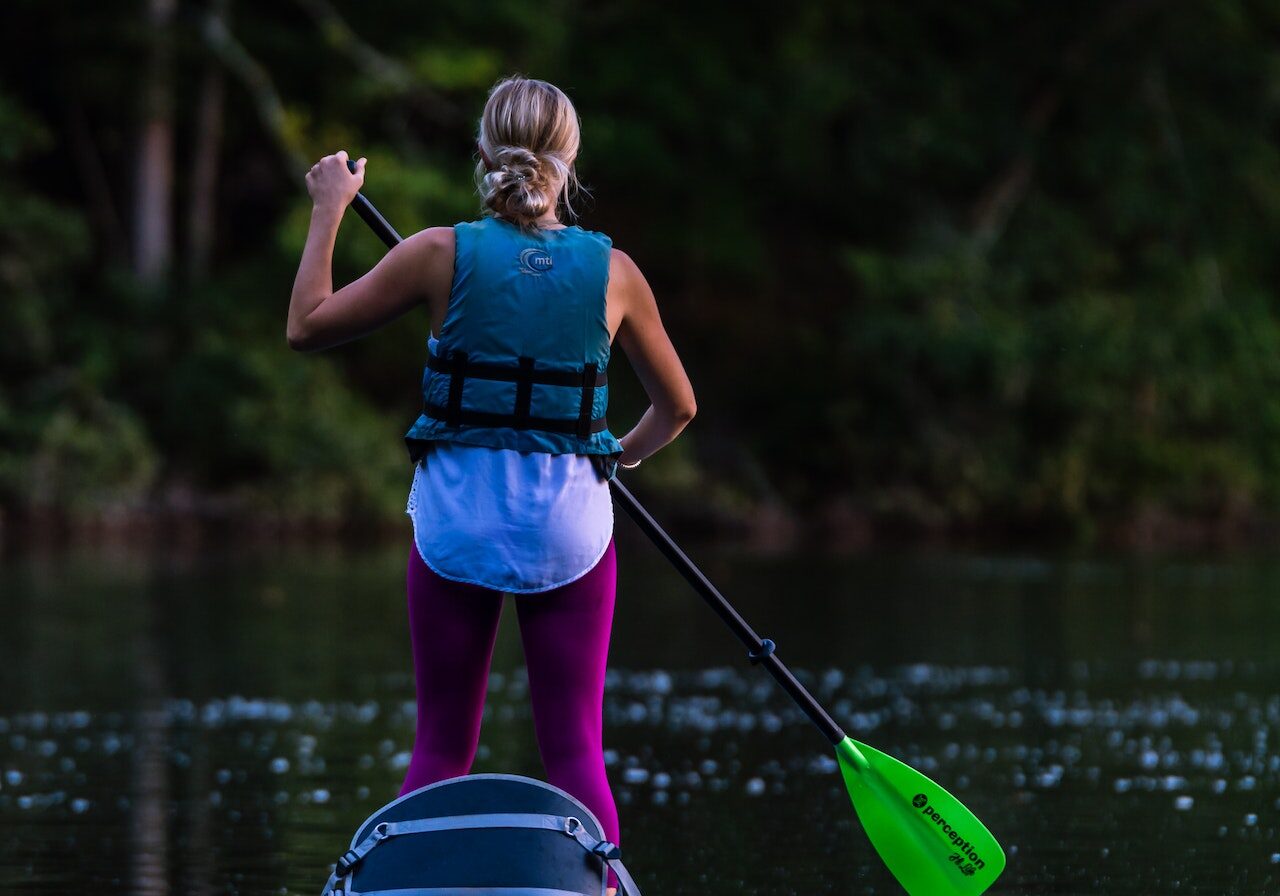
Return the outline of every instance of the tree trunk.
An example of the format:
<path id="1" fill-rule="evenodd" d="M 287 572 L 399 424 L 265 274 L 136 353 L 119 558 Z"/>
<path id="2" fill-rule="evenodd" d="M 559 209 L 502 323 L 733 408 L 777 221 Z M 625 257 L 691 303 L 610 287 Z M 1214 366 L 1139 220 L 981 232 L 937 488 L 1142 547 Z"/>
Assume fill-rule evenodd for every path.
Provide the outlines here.
<path id="1" fill-rule="evenodd" d="M 100 254 L 113 265 L 127 265 L 129 260 L 129 238 L 112 195 L 113 180 L 108 173 L 94 138 L 92 126 L 77 97 L 66 106 L 65 117 L 69 148 L 81 181 L 90 220 L 96 233 Z"/>
<path id="2" fill-rule="evenodd" d="M 187 264 L 188 276 L 193 283 L 203 280 L 208 270 L 215 230 L 218 163 L 222 139 L 225 86 L 223 68 L 218 60 L 209 53 L 202 82 L 197 117 L 187 230 L 188 259 Z M 212 0 L 209 16 L 225 22 L 230 0 Z"/>
<path id="3" fill-rule="evenodd" d="M 1159 7 L 1159 0 L 1126 0 L 1108 7 L 1097 23 L 1065 50 L 1059 72 L 1050 83 L 1037 92 L 1023 117 L 1024 147 L 982 190 L 970 210 L 971 232 L 980 246 L 989 247 L 998 239 L 1011 215 L 1024 198 L 1034 176 L 1036 148 L 1059 109 L 1072 79 L 1089 63 L 1099 46 L 1127 29 L 1141 24 L 1143 16 Z"/>
<path id="4" fill-rule="evenodd" d="M 139 141 L 134 203 L 134 272 L 145 283 L 158 283 L 171 265 L 173 240 L 171 214 L 173 183 L 173 138 L 172 25 L 176 9 L 176 0 L 147 0 L 147 23 L 148 39 L 147 58 L 141 93 L 143 98 L 142 120 Z"/>

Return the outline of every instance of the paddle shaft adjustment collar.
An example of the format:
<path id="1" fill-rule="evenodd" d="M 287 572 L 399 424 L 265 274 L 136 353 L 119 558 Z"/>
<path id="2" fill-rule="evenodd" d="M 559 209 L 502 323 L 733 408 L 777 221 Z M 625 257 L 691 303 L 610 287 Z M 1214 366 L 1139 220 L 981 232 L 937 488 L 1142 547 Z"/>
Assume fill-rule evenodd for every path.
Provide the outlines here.
<path id="1" fill-rule="evenodd" d="M 766 658 L 772 655 L 776 649 L 776 644 L 772 639 L 763 638 L 758 648 L 752 648 L 748 650 L 748 659 L 753 665 L 758 664 Z"/>

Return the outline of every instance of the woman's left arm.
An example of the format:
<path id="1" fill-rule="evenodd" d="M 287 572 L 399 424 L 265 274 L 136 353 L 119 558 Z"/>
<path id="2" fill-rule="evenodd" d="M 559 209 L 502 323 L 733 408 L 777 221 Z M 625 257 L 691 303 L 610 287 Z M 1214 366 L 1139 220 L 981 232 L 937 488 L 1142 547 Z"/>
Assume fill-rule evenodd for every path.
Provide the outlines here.
<path id="1" fill-rule="evenodd" d="M 407 312 L 426 298 L 427 275 L 434 254 L 439 254 L 443 242 L 430 229 L 411 236 L 387 253 L 371 271 L 334 293 L 332 281 L 332 257 L 338 229 L 345 210 L 362 186 L 366 159 L 359 159 L 354 174 L 348 168 L 345 150 L 321 159 L 309 172 L 306 179 L 313 206 L 309 230 L 292 291 L 286 329 L 289 346 L 298 351 L 314 351 L 335 346 L 367 334 Z"/>

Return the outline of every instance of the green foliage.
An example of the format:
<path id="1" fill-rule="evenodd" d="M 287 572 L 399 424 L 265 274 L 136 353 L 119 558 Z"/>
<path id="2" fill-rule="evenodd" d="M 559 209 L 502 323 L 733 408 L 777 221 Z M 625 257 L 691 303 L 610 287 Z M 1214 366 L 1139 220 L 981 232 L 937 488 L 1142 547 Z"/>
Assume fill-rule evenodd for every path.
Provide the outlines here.
<path id="1" fill-rule="evenodd" d="M 973 256 L 962 252 L 950 260 L 935 251 L 918 260 L 855 255 L 850 262 L 865 290 L 888 301 L 851 317 L 836 355 L 840 379 L 855 385 L 826 419 L 838 448 L 824 457 L 852 462 L 831 465 L 828 477 L 880 495 L 883 509 L 931 522 L 941 519 L 1051 522 L 1085 528 L 1093 521 L 1120 518 L 1144 501 L 1161 504 L 1185 514 L 1274 501 L 1275 386 L 1280 380 L 1280 331 L 1265 295 L 1241 295 L 1230 309 L 1205 301 L 1203 291 L 1191 276 L 1178 288 L 1151 294 L 1071 290 L 1051 304 L 1018 304 L 1016 288 L 1000 272 L 976 267 Z"/>
<path id="2" fill-rule="evenodd" d="M 103 506 L 136 497 L 151 483 L 156 461 L 135 410 L 107 398 L 61 352 L 60 325 L 69 310 L 72 288 L 65 271 L 83 262 L 89 238 L 79 213 L 32 191 L 18 175 L 16 165 L 29 155 L 47 149 L 51 142 L 49 130 L 7 94 L 0 94 L 0 291 L 4 296 L 0 307 L 0 445 L 0 501 L 40 508 Z"/>
<path id="3" fill-rule="evenodd" d="M 407 478 L 398 427 L 374 411 L 344 383 L 332 364 L 324 359 L 290 355 L 269 344 L 245 346 L 213 335 L 200 341 L 175 372 L 168 393 L 172 416 L 186 422 L 173 447 L 179 455 L 202 460 L 206 477 L 224 487 L 244 490 L 255 505 L 293 519 L 338 522 L 350 517 L 369 519 L 386 514 L 402 496 Z M 201 451 L 209 443 L 218 445 L 217 453 Z"/>
<path id="4" fill-rule="evenodd" d="M 457 47 L 446 45 L 428 45 L 412 53 L 409 63 L 415 74 L 426 83 L 432 84 L 441 90 L 486 89 L 503 74 L 503 61 L 500 55 L 494 48 L 469 46 Z"/>

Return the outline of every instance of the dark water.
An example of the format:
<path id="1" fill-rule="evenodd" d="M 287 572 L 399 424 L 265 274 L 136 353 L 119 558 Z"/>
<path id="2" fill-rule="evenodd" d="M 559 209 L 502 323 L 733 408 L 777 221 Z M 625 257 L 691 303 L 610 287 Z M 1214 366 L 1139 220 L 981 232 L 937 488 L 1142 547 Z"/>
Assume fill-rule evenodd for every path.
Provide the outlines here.
<path id="1" fill-rule="evenodd" d="M 992 893 L 1115 894 L 1280 894 L 1280 602 L 1280 561 L 1267 558 L 1119 560 L 933 553 L 767 557 L 689 546 L 696 560 L 852 735 L 903 759 L 948 787 L 981 817 L 1007 848 L 1010 866 Z M 358 823 L 399 789 L 412 740 L 413 696 L 402 589 L 404 550 L 226 550 L 191 556 L 94 551 L 11 557 L 0 566 L 0 893 L 315 894 Z M 607 692 L 606 742 L 627 860 L 646 894 L 899 894 L 859 828 L 826 743 L 651 546 L 619 524 L 620 591 Z M 541 776 L 512 606 L 507 607 L 496 653 L 477 770 Z"/>

